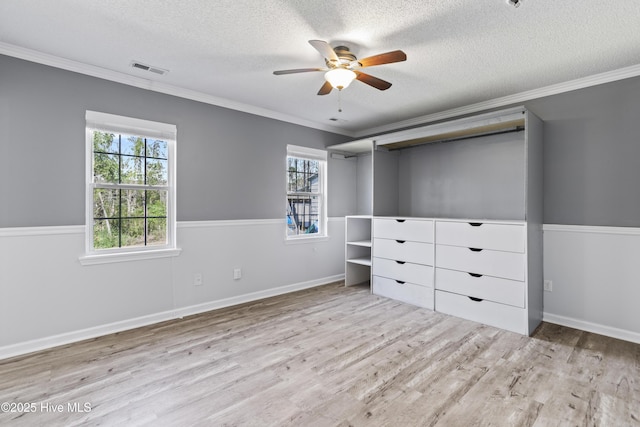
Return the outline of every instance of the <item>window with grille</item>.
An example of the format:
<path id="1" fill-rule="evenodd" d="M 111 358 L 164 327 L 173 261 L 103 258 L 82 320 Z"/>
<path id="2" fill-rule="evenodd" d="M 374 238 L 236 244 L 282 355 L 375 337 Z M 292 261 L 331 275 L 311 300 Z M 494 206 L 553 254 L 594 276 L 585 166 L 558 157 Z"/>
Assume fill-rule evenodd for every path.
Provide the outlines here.
<path id="1" fill-rule="evenodd" d="M 326 204 L 325 200 L 326 184 L 326 151 L 288 145 L 287 150 L 286 172 L 287 180 L 287 211 L 286 215 L 287 221 L 287 237 L 292 238 L 326 236 Z"/>
<path id="2" fill-rule="evenodd" d="M 166 124 L 87 111 L 87 156 L 88 172 L 87 195 L 87 250 L 89 254 L 155 250 L 175 247 L 175 187 L 174 182 L 175 126 Z"/>

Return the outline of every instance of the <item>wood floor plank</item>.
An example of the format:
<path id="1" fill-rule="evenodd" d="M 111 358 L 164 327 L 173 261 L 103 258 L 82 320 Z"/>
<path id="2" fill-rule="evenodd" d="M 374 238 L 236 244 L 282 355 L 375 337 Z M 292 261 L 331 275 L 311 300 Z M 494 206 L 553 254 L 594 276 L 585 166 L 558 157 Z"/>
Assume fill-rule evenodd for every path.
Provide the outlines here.
<path id="1" fill-rule="evenodd" d="M 442 426 L 640 426 L 640 345 L 545 323 L 530 338 L 373 295 L 364 287 L 347 287 L 337 283 L 140 328 L 0 361 L 0 402 L 38 404 L 35 413 L 0 412 L 0 425 L 21 426 L 185 426 Z M 66 404 L 89 404 L 91 411 L 79 412 Z M 47 405 L 64 405 L 63 412 L 46 411 Z"/>

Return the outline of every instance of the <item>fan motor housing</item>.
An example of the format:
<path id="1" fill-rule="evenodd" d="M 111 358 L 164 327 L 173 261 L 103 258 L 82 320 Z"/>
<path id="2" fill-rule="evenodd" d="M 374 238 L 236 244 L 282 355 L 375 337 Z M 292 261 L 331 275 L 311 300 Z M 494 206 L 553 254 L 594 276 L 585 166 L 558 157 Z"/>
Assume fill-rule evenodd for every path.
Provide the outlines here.
<path id="1" fill-rule="evenodd" d="M 343 61 L 347 62 L 356 61 L 357 59 L 355 55 L 350 51 L 348 47 L 344 46 L 335 46 L 334 50 L 337 56 Z"/>

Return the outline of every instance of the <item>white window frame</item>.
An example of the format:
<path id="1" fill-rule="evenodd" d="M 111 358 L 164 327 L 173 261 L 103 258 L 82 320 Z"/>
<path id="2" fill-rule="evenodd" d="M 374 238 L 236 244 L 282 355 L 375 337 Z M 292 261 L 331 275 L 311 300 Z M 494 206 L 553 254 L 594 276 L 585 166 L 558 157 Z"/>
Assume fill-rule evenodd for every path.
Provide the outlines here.
<path id="1" fill-rule="evenodd" d="M 285 178 L 288 164 L 287 157 L 294 157 L 309 160 L 314 160 L 319 161 L 319 184 L 320 190 L 319 195 L 321 207 L 319 214 L 318 226 L 319 232 L 314 234 L 292 235 L 288 235 L 286 220 L 285 218 L 285 239 L 287 243 L 299 243 L 322 240 L 326 240 L 328 236 L 327 194 L 327 151 L 294 145 L 287 145 L 287 150 L 285 158 Z M 288 178 L 286 178 L 285 187 L 285 208 L 288 207 Z"/>
<path id="2" fill-rule="evenodd" d="M 177 129 L 175 125 L 128 117 L 87 110 L 86 115 L 86 156 L 85 160 L 86 168 L 85 221 L 86 226 L 85 241 L 85 254 L 80 257 L 81 264 L 86 265 L 166 257 L 179 255 L 181 250 L 176 246 L 176 143 Z M 168 166 L 168 185 L 162 189 L 167 190 L 167 244 L 161 245 L 134 247 L 125 247 L 95 250 L 93 246 L 93 205 L 94 190 L 96 186 L 93 181 L 93 134 L 95 130 L 100 131 L 140 136 L 159 139 L 167 142 Z"/>

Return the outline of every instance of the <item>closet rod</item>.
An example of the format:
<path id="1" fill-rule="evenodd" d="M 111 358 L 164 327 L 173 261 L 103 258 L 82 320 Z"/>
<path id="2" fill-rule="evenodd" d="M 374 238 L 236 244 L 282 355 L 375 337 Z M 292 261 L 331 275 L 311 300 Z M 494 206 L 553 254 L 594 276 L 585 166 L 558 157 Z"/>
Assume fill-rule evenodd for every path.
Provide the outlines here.
<path id="1" fill-rule="evenodd" d="M 419 142 L 410 145 L 392 148 L 392 144 L 377 146 L 376 147 L 385 148 L 389 151 L 393 151 L 407 149 L 419 146 L 427 145 L 432 144 L 436 144 L 459 141 L 471 139 L 488 136 L 492 136 L 511 133 L 515 133 L 524 131 L 524 126 L 517 126 L 517 127 L 509 129 L 484 133 L 465 136 L 456 137 L 439 139 L 431 141 Z"/>

